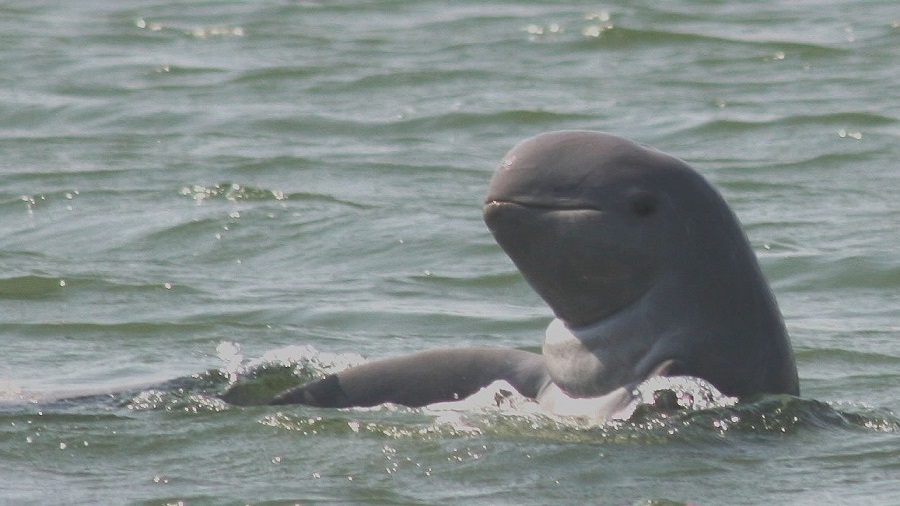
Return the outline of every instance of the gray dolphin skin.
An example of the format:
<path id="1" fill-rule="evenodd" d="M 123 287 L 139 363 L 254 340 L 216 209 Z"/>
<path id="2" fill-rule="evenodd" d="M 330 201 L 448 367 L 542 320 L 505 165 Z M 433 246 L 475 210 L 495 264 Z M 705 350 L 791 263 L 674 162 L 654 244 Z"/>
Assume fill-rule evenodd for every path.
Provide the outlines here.
<path id="1" fill-rule="evenodd" d="M 656 150 L 602 132 L 562 131 L 542 134 L 519 143 L 504 158 L 490 184 L 483 212 L 487 227 L 533 289 L 543 298 L 556 316 L 547 329 L 541 354 L 511 349 L 487 348 L 440 349 L 367 363 L 281 393 L 271 404 L 302 404 L 325 407 L 371 406 L 389 402 L 415 407 L 465 398 L 495 381 L 505 380 L 524 396 L 537 399 L 553 389 L 575 399 L 615 395 L 625 398 L 634 387 L 653 375 L 692 376 L 706 380 L 727 395 L 743 398 L 762 393 L 799 395 L 797 371 L 782 316 L 738 220 L 717 191 L 685 162 Z"/>

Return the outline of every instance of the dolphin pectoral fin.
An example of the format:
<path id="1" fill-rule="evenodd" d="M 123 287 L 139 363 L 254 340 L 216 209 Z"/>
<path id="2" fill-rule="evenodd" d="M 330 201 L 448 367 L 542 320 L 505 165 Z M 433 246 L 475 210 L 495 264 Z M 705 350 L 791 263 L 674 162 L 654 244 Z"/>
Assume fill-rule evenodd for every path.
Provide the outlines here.
<path id="1" fill-rule="evenodd" d="M 269 404 L 274 405 L 300 404 L 318 407 L 325 407 L 336 408 L 347 407 L 351 405 L 350 401 L 341 388 L 339 379 L 336 374 L 331 374 L 322 379 L 289 389 L 277 395 Z"/>
<path id="2" fill-rule="evenodd" d="M 367 363 L 289 390 L 276 396 L 271 404 L 301 404 L 320 407 L 365 407 L 391 403 L 414 407 L 463 399 L 497 380 L 506 380 L 523 395 L 534 398 L 549 382 L 542 355 L 513 349 L 465 348 L 432 350 Z"/>

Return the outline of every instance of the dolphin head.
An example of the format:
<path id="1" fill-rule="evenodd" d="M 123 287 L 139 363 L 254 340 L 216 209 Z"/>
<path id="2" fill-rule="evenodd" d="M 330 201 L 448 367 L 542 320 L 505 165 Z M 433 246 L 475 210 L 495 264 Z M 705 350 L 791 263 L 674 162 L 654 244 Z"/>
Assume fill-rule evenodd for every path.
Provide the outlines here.
<path id="1" fill-rule="evenodd" d="M 549 328 L 543 350 L 552 379 L 564 390 L 575 396 L 594 396 L 637 383 L 654 373 L 685 374 L 707 379 L 728 395 L 764 392 L 796 392 L 796 372 L 780 314 L 737 219 L 714 188 L 684 162 L 659 151 L 608 134 L 584 131 L 565 131 L 542 134 L 517 144 L 504 158 L 490 184 L 483 212 L 488 228 L 533 289 L 544 299 L 559 320 Z"/>
<path id="2" fill-rule="evenodd" d="M 668 227 L 678 210 L 673 198 L 678 192 L 675 186 L 696 183 L 693 172 L 678 159 L 614 136 L 593 132 L 568 131 L 544 134 L 524 141 L 508 153 L 491 181 L 484 209 L 484 219 L 495 238 L 521 271 L 529 283 L 568 326 L 580 327 L 601 321 L 641 298 L 656 282 L 667 260 L 666 251 L 673 248 Z"/>

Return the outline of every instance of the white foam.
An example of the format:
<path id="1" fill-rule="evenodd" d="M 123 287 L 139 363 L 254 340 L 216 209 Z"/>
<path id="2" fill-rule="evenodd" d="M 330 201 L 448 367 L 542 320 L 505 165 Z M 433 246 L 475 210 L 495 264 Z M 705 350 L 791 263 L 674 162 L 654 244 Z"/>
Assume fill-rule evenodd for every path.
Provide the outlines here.
<path id="1" fill-rule="evenodd" d="M 599 425 L 613 421 L 629 420 L 640 405 L 654 405 L 660 392 L 667 391 L 672 393 L 679 409 L 698 410 L 732 406 L 737 403 L 737 399 L 723 394 L 708 382 L 698 378 L 681 376 L 677 377 L 654 376 L 631 390 L 621 388 L 603 396 L 587 398 L 572 398 L 555 385 L 551 385 L 535 400 L 521 395 L 506 381 L 496 381 L 468 397 L 457 401 L 437 403 L 427 406 L 424 410 L 437 416 L 437 421 L 462 426 L 464 413 L 483 413 L 488 412 L 512 416 L 537 416 L 548 417 L 562 423 L 579 427 Z"/>

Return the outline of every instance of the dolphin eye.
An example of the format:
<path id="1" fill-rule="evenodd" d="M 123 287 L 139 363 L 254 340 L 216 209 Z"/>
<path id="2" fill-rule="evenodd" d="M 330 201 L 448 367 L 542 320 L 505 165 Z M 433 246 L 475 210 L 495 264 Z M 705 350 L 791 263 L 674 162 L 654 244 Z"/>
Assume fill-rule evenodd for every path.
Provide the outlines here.
<path id="1" fill-rule="evenodd" d="M 658 205 L 656 197 L 650 193 L 642 191 L 638 191 L 633 193 L 630 197 L 630 204 L 632 212 L 637 215 L 642 217 L 651 215 L 655 213 Z"/>

